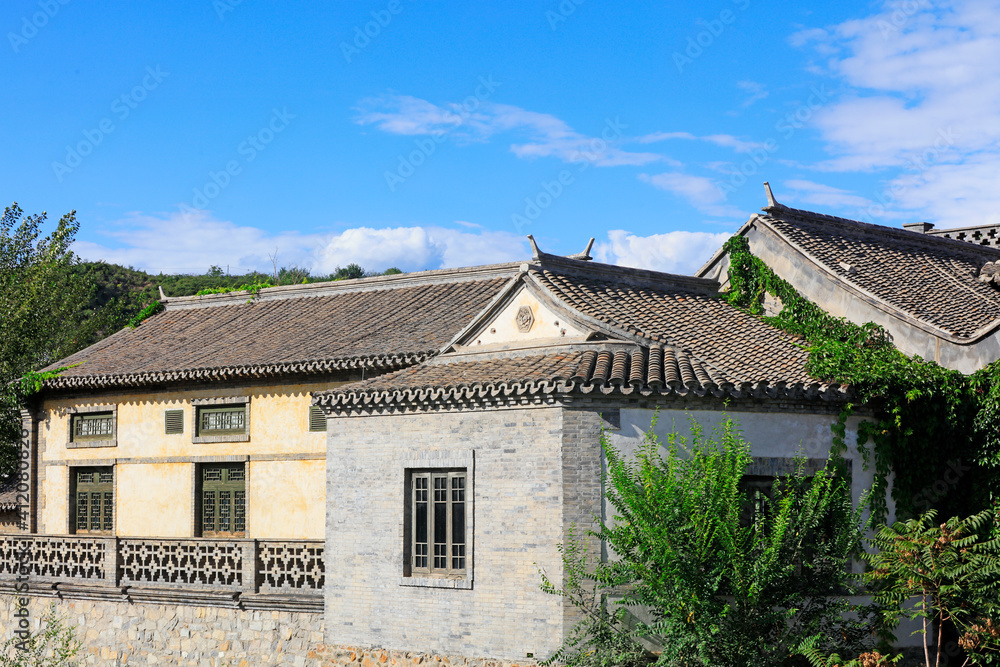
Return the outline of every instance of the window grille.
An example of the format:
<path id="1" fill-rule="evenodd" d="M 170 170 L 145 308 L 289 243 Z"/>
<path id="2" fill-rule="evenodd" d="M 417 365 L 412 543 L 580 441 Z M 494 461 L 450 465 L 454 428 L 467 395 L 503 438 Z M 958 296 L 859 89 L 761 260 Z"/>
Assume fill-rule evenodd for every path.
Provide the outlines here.
<path id="1" fill-rule="evenodd" d="M 246 434 L 246 405 L 212 408 L 198 408 L 198 436 Z"/>
<path id="2" fill-rule="evenodd" d="M 202 537 L 244 537 L 246 532 L 246 509 L 245 466 L 240 464 L 202 464 L 200 468 L 199 482 L 200 516 L 199 527 Z"/>
<path id="3" fill-rule="evenodd" d="M 467 570 L 467 525 L 466 470 L 456 471 L 413 471 L 410 476 L 410 535 L 411 574 L 459 577 L 464 576 Z"/>
<path id="4" fill-rule="evenodd" d="M 113 471 L 109 466 L 100 468 L 74 468 L 72 472 L 73 494 L 72 524 L 76 534 L 114 534 L 114 498 Z"/>
<path id="5" fill-rule="evenodd" d="M 80 442 L 106 440 L 111 440 L 114 435 L 114 417 L 112 413 L 105 413 L 92 413 L 76 414 L 72 416 L 72 442 Z"/>

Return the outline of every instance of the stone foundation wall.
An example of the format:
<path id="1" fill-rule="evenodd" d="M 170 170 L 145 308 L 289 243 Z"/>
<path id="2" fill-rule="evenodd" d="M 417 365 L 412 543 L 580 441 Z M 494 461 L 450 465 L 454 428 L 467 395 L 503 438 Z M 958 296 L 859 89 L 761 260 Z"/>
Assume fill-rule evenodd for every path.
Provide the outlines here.
<path id="1" fill-rule="evenodd" d="M 498 661 L 324 645 L 322 614 L 303 612 L 254 611 L 213 607 L 44 598 L 39 596 L 29 601 L 30 627 L 34 633 L 42 624 L 50 604 L 55 603 L 57 614 L 83 644 L 83 650 L 76 656 L 79 664 L 112 667 L 131 665 L 172 665 L 198 667 L 235 667 L 356 665 L 366 667 L 381 667 L 438 665 L 456 667 L 515 667 L 514 663 Z M 13 597 L 0 595 L 0 645 L 10 638 L 17 625 Z"/>

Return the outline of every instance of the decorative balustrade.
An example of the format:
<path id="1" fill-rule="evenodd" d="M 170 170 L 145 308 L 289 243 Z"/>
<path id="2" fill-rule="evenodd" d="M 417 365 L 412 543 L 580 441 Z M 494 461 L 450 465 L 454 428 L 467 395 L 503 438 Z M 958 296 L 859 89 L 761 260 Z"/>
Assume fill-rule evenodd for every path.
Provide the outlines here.
<path id="1" fill-rule="evenodd" d="M 324 545 L 322 541 L 264 540 L 106 538 L 87 536 L 22 535 L 0 535 L 0 582 L 13 580 L 20 574 L 30 581 L 70 584 L 101 584 L 117 587 L 188 589 L 249 593 L 321 596 L 325 580 Z"/>

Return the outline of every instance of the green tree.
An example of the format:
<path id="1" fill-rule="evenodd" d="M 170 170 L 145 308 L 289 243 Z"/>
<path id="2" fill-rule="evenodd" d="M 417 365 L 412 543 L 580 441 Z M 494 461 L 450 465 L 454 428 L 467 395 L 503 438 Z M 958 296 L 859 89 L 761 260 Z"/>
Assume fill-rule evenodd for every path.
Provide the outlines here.
<path id="1" fill-rule="evenodd" d="M 24 389 L 31 384 L 17 381 L 25 374 L 72 353 L 101 335 L 101 327 L 113 328 L 112 317 L 87 317 L 82 307 L 89 299 L 93 288 L 73 269 L 76 259 L 70 248 L 79 227 L 74 212 L 64 215 L 48 236 L 41 236 L 46 214 L 25 216 L 16 203 L 5 209 L 0 222 L 0 479 L 11 473 L 19 441 L 20 425 L 19 409 L 24 399 Z"/>
<path id="2" fill-rule="evenodd" d="M 602 648 L 589 643 L 600 631 L 613 640 L 653 641 L 663 647 L 657 664 L 684 666 L 700 665 L 754 667 L 795 664 L 797 649 L 808 638 L 823 651 L 845 650 L 857 656 L 871 635 L 865 619 L 849 614 L 865 612 L 847 600 L 860 583 L 852 571 L 853 557 L 860 551 L 863 526 L 859 509 L 852 506 L 848 479 L 833 466 L 808 478 L 800 465 L 796 473 L 776 480 L 770 496 L 754 496 L 741 483 L 751 459 L 749 446 L 733 421 L 727 418 L 709 435 L 692 421 L 690 442 L 674 431 L 662 445 L 651 427 L 635 457 L 627 457 L 603 437 L 602 442 L 607 460 L 606 493 L 616 517 L 601 523 L 596 536 L 605 542 L 612 557 L 570 580 L 568 589 L 583 587 L 582 599 L 620 598 L 621 604 L 608 606 L 602 620 L 615 631 L 600 627 L 591 612 L 559 656 L 583 664 L 597 664 Z M 568 546 L 563 549 L 567 569 L 580 567 L 579 550 Z M 572 593 L 566 599 L 580 608 Z M 586 593 L 586 585 L 593 587 L 593 598 Z"/>
<path id="3" fill-rule="evenodd" d="M 964 664 L 996 664 L 1000 653 L 1000 538 L 996 533 L 1000 520 L 1000 506 L 965 518 L 953 517 L 940 524 L 935 524 L 936 512 L 932 510 L 915 519 L 882 527 L 871 543 L 878 551 L 867 557 L 871 567 L 864 577 L 875 592 L 875 599 L 885 606 L 884 616 L 890 625 L 895 626 L 902 617 L 921 620 L 925 661 L 926 666 L 940 665 L 944 645 L 942 632 L 946 623 L 954 624 L 959 633 L 959 643 L 969 656 Z M 915 604 L 906 606 L 914 598 Z"/>

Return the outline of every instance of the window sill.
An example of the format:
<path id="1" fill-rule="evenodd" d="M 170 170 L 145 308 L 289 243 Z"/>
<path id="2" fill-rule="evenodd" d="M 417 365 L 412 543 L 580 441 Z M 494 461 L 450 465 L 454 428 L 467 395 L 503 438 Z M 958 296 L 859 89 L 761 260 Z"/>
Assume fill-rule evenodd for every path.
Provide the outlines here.
<path id="1" fill-rule="evenodd" d="M 117 440 L 94 440 L 92 441 L 71 441 L 67 443 L 66 448 L 71 449 L 98 448 L 113 447 L 117 446 Z"/>
<path id="2" fill-rule="evenodd" d="M 400 577 L 399 582 L 399 586 L 453 589 L 463 589 L 470 590 L 474 587 L 472 580 L 468 578 L 460 579 L 453 579 L 441 577 L 421 577 Z"/>
<path id="3" fill-rule="evenodd" d="M 196 436 L 191 439 L 194 444 L 207 443 L 218 443 L 241 442 L 249 442 L 250 438 L 249 434 L 233 434 L 229 435 L 201 436 Z"/>

